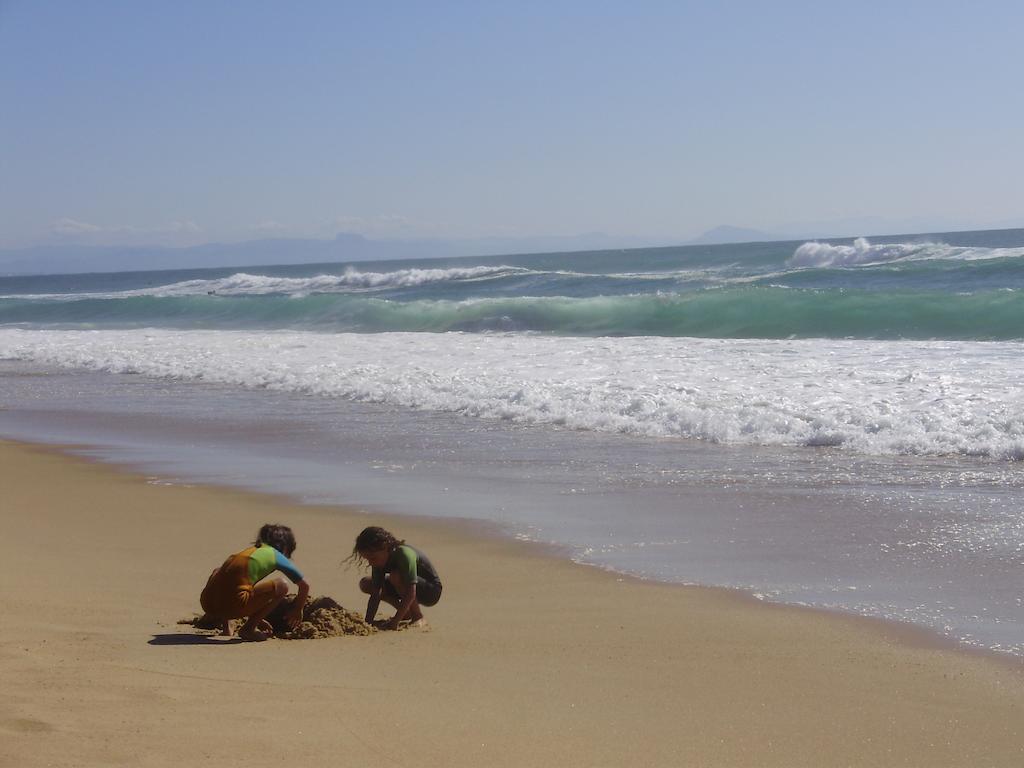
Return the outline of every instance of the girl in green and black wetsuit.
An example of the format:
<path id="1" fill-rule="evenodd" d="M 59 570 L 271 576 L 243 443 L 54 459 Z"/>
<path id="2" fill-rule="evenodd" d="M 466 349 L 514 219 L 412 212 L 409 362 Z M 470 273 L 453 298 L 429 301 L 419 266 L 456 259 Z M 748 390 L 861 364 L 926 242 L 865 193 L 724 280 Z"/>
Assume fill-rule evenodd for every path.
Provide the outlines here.
<path id="1" fill-rule="evenodd" d="M 363 559 L 371 566 L 371 577 L 360 579 L 360 589 L 369 596 L 365 617 L 366 622 L 373 622 L 381 599 L 396 609 L 395 615 L 382 626 L 386 629 L 397 629 L 401 621 L 408 620 L 413 626 L 422 626 L 425 622 L 421 608 L 435 605 L 440 599 L 442 586 L 436 570 L 425 554 L 401 541 L 385 529 L 375 526 L 365 528 L 356 539 L 352 559 Z"/>

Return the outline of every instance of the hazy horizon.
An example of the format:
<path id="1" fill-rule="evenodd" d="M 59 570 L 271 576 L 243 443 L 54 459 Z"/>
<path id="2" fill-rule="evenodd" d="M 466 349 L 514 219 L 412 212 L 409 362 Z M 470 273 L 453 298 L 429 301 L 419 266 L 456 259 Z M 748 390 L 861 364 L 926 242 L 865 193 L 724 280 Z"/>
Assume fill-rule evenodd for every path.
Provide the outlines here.
<path id="1" fill-rule="evenodd" d="M 333 238 L 269 238 L 235 242 L 217 242 L 186 246 L 152 245 L 40 245 L 19 249 L 0 249 L 0 276 L 19 276 L 230 268 L 239 269 L 327 264 L 351 264 L 392 261 L 399 262 L 450 263 L 452 259 L 518 258 L 542 254 L 576 254 L 620 252 L 642 258 L 644 254 L 668 248 L 674 250 L 704 246 L 722 246 L 767 243 L 799 243 L 793 254 L 807 246 L 821 243 L 852 244 L 857 248 L 895 244 L 913 248 L 924 244 L 965 246 L 985 244 L 1000 233 L 1024 235 L 1024 228 L 875 233 L 867 237 L 860 235 L 819 236 L 811 234 L 796 236 L 776 236 L 762 231 L 725 226 L 715 228 L 688 242 L 667 242 L 594 233 L 574 236 L 547 237 L 444 239 L 376 239 L 350 233 L 339 233 Z"/>
<path id="2" fill-rule="evenodd" d="M 395 9 L 317 2 L 284 11 L 265 5 L 221 6 L 189 2 L 161 9 L 102 2 L 37 5 L 18 1 L 0 4 L 0 99 L 10 107 L 0 130 L 0 250 L 47 245 L 188 246 L 280 238 L 323 239 L 348 231 L 377 241 L 572 238 L 595 233 L 637 245 L 686 243 L 721 225 L 795 238 L 1006 228 L 1024 226 L 1018 180 L 1024 167 L 1016 129 L 1024 117 L 1017 91 L 1016 38 L 1024 10 L 1008 1 L 978 10 L 911 3 L 896 7 L 812 8 L 801 4 L 595 6 L 583 3 L 506 7 L 443 4 Z"/>

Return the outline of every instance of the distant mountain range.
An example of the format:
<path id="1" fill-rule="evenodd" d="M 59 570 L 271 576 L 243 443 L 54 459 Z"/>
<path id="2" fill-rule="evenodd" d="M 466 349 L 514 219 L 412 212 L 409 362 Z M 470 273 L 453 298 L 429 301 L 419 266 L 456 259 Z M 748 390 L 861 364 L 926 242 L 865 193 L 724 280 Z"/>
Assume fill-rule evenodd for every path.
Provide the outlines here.
<path id="1" fill-rule="evenodd" d="M 705 232 L 698 237 L 684 244 L 689 245 L 700 245 L 756 242 L 783 241 L 797 239 L 790 235 L 780 235 L 754 229 L 737 227 L 728 225 L 721 225 Z"/>
<path id="2" fill-rule="evenodd" d="M 650 247 L 845 238 L 862 235 L 908 232 L 950 232 L 958 227 L 896 227 L 901 223 L 879 219 L 853 219 L 832 223 L 833 230 L 817 229 L 829 223 L 795 225 L 787 234 L 726 225 L 718 226 L 689 241 L 621 236 L 593 233 L 571 236 L 531 237 L 498 237 L 467 239 L 373 240 L 358 234 L 341 233 L 332 239 L 273 238 L 234 243 L 213 243 L 184 247 L 148 245 L 124 246 L 50 245 L 15 249 L 0 249 L 0 275 L 14 275 L 186 269 L 210 267 L 242 267 L 284 264 L 329 263 L 403 259 L 444 258 L 621 249 Z"/>
<path id="3" fill-rule="evenodd" d="M 458 240 L 372 240 L 358 234 L 341 233 L 332 239 L 265 239 L 234 243 L 212 243 L 188 247 L 52 245 L 0 250 L 0 273 L 9 275 L 180 269 L 211 267 L 239 267 L 278 264 L 292 264 L 435 258 L 638 248 L 673 244 L 662 240 L 612 236 L 599 233 L 559 237 L 503 238 L 499 237 Z"/>
<path id="4" fill-rule="evenodd" d="M 272 238 L 233 243 L 213 243 L 183 247 L 152 245 L 126 246 L 106 246 L 67 244 L 0 250 L 0 274 L 14 275 L 185 269 L 209 267 L 241 267 L 280 264 L 323 263 L 407 259 L 444 258 L 619 249 L 681 245 L 781 240 L 790 238 L 757 230 L 721 225 L 690 241 L 621 236 L 593 233 L 571 236 L 529 237 L 498 237 L 467 239 L 373 240 L 358 234 L 342 233 L 331 239 Z"/>

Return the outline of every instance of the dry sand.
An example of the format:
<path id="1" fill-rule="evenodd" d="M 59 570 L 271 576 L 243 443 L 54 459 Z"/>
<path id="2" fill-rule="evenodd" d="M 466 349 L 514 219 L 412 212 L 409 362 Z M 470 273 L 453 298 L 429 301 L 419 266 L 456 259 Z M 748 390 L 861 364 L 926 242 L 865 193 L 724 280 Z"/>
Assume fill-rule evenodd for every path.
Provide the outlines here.
<path id="1" fill-rule="evenodd" d="M 294 642 L 237 643 L 208 636 L 176 621 L 197 611 L 198 594 L 211 569 L 248 543 L 261 523 L 278 520 L 294 527 L 300 544 L 294 556 L 317 593 L 362 610 L 356 572 L 340 567 L 355 535 L 371 519 L 351 510 L 297 506 L 281 499 L 210 488 L 168 486 L 44 449 L 1 442 L 4 618 L 0 632 L 0 766 L 330 765 L 471 766 L 1024 766 L 1024 673 L 1021 666 L 943 647 L 886 624 L 801 609 L 766 606 L 729 592 L 646 583 L 571 564 L 540 549 L 444 522 L 372 517 L 429 553 L 445 581 L 444 599 L 427 613 L 430 629 Z"/>

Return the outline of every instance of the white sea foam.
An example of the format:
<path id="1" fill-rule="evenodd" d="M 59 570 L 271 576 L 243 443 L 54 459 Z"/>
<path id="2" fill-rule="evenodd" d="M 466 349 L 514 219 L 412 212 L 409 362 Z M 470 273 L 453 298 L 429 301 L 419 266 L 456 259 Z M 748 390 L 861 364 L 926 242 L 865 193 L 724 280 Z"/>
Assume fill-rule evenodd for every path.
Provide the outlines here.
<path id="1" fill-rule="evenodd" d="M 0 358 L 28 360 L 107 371 L 300 392 L 529 423 L 652 436 L 695 438 L 722 443 L 800 446 L 832 446 L 869 454 L 969 455 L 1024 460 L 1024 389 L 1018 384 L 1022 343 L 813 340 L 779 341 L 642 337 L 632 338 L 577 338 L 500 334 L 325 334 L 294 332 L 260 333 L 225 331 L 33 331 L 0 328 Z"/>
<path id="2" fill-rule="evenodd" d="M 787 262 L 788 267 L 850 267 L 864 265 L 873 265 L 899 261 L 922 260 L 950 260 L 969 261 L 1005 258 L 1018 258 L 1024 256 L 1024 248 L 1003 248 L 959 247 L 927 242 L 871 244 L 866 238 L 857 238 L 852 245 L 834 245 L 817 241 L 807 242 L 799 246 Z"/>
<path id="3" fill-rule="evenodd" d="M 474 266 L 476 267 L 441 269 L 407 269 L 388 272 L 365 272 L 349 269 L 340 275 L 325 274 L 309 277 L 290 278 L 238 273 L 223 278 L 190 280 L 166 285 L 116 292 L 18 295 L 0 297 L 24 299 L 112 299 L 144 296 L 169 297 L 211 295 L 234 296 L 278 294 L 300 296 L 321 293 L 353 292 L 394 288 L 406 288 L 439 283 L 489 280 L 508 276 L 533 274 L 532 270 L 509 266 Z"/>
<path id="4" fill-rule="evenodd" d="M 301 297 L 317 294 L 357 293 L 452 283 L 485 282 L 510 277 L 545 276 L 553 278 L 618 280 L 634 282 L 671 280 L 681 282 L 706 280 L 724 282 L 757 280 L 757 276 L 730 278 L 722 275 L 723 267 L 649 272 L 595 273 L 561 270 L 536 270 L 520 267 L 502 265 L 439 269 L 406 269 L 387 272 L 364 272 L 350 268 L 342 274 L 324 274 L 306 277 L 279 277 L 240 272 L 223 278 L 190 280 L 156 286 L 112 292 L 90 292 L 0 295 L 0 299 L 43 300 L 124 299 L 142 297 L 249 296 L 279 295 Z"/>
<path id="5" fill-rule="evenodd" d="M 910 244 L 906 243 L 871 245 L 866 238 L 857 238 L 852 245 L 835 245 L 815 241 L 805 243 L 798 247 L 787 263 L 791 266 L 810 267 L 845 267 L 901 260 L 919 253 L 928 246 L 921 244 Z"/>

